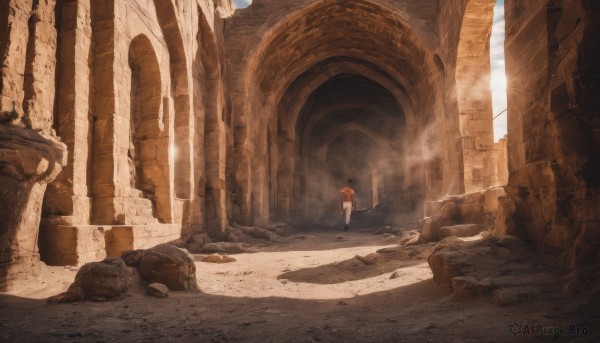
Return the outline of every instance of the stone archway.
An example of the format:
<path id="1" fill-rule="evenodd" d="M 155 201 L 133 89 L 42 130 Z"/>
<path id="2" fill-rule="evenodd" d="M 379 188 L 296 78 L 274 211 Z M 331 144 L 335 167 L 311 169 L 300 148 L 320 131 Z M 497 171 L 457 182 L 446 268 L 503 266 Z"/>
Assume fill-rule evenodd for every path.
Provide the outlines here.
<path id="1" fill-rule="evenodd" d="M 131 207 L 135 208 L 134 213 L 126 213 L 122 224 L 147 224 L 146 219 L 139 218 L 135 212 L 149 214 L 148 205 L 152 210 L 152 217 L 156 218 L 163 223 L 168 223 L 172 220 L 168 177 L 169 173 L 169 151 L 168 136 L 164 131 L 161 110 L 161 88 L 160 69 L 156 55 L 148 38 L 141 33 L 131 41 L 129 51 L 129 65 L 131 74 L 130 95 L 130 118 L 129 132 L 130 142 L 127 157 L 129 169 L 129 195 L 132 199 Z M 141 219 L 145 222 L 137 222 Z"/>
<path id="2" fill-rule="evenodd" d="M 432 97 L 433 103 L 423 94 L 433 94 L 437 89 L 432 85 L 439 72 L 424 40 L 408 28 L 404 18 L 397 16 L 382 4 L 364 1 L 345 3 L 334 1 L 326 1 L 302 6 L 262 30 L 259 42 L 253 47 L 237 82 L 243 98 L 253 100 L 244 102 L 233 100 L 234 111 L 238 112 L 235 135 L 236 184 L 238 191 L 232 195 L 238 200 L 238 211 L 233 214 L 241 223 L 253 221 L 252 200 L 255 192 L 278 197 L 268 203 L 275 202 L 279 218 L 285 219 L 290 217 L 290 204 L 300 202 L 291 195 L 297 193 L 303 186 L 302 162 L 296 158 L 303 152 L 299 147 L 306 133 L 303 125 L 298 132 L 298 113 L 308 105 L 309 97 L 319 85 L 338 75 L 350 72 L 376 79 L 394 95 L 394 103 L 406 109 L 412 119 L 417 111 L 421 114 L 415 120 L 416 127 L 422 127 L 430 119 L 436 117 L 436 97 Z M 264 158 L 262 152 L 267 133 L 266 127 L 277 127 L 276 149 L 269 152 L 277 158 Z M 262 170 L 265 163 L 272 160 L 269 175 L 277 177 L 278 181 L 275 185 L 256 181 L 251 174 L 256 170 Z M 258 190 L 254 187 L 271 187 L 271 191 Z M 318 35 L 323 29 L 329 30 L 327 35 Z M 401 36 L 391 36 L 393 32 L 402 32 Z M 280 61 L 295 61 L 285 65 Z"/>

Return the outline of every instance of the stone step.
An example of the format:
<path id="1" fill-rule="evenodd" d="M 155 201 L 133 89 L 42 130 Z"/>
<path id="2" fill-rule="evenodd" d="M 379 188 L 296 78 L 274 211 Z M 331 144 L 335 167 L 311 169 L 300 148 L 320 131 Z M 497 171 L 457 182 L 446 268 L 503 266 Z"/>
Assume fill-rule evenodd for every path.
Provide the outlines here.
<path id="1" fill-rule="evenodd" d="M 460 225 L 445 226 L 439 229 L 439 235 L 441 239 L 452 236 L 459 237 L 468 237 L 476 235 L 483 230 L 479 224 L 462 224 Z"/>

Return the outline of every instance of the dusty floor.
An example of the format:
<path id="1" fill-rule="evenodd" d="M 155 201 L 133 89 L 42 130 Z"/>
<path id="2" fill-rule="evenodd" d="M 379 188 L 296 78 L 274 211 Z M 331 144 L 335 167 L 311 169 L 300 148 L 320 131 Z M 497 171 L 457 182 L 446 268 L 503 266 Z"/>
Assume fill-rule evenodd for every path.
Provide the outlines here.
<path id="1" fill-rule="evenodd" d="M 404 248 L 386 257 L 385 263 L 377 266 L 368 266 L 355 259 L 354 255 L 365 255 L 382 248 L 395 246 L 396 238 L 374 235 L 367 229 L 345 233 L 340 231 L 303 229 L 281 241 L 255 246 L 256 253 L 234 255 L 238 262 L 227 264 L 213 264 L 197 262 L 197 277 L 202 293 L 194 294 L 171 292 L 167 299 L 152 298 L 135 292 L 121 300 L 103 303 L 85 302 L 70 304 L 47 304 L 44 298 L 65 291 L 76 275 L 76 268 L 50 267 L 44 268 L 42 280 L 25 284 L 16 292 L 0 295 L 0 342 L 312 342 L 500 342 L 523 341 L 600 341 L 600 311 L 592 308 L 583 313 L 580 305 L 586 298 L 567 298 L 552 286 L 542 295 L 527 300 L 516 306 L 502 308 L 493 304 L 487 296 L 456 301 L 448 288 L 435 285 L 426 260 L 433 246 L 426 245 Z M 567 333 L 573 328 L 588 335 L 571 335 L 553 336 L 557 328 Z M 516 335 L 512 334 L 518 326 L 522 331 Z M 389 278 L 395 271 L 399 277 L 394 279 Z"/>

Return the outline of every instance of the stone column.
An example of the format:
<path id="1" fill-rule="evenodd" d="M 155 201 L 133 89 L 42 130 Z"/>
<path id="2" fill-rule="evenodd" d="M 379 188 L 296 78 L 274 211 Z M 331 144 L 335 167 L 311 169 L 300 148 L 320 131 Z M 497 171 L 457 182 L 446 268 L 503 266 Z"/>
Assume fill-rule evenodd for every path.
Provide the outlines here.
<path id="1" fill-rule="evenodd" d="M 15 281 L 37 275 L 39 267 L 39 256 L 37 243 L 43 198 L 48 183 L 55 179 L 67 162 L 67 153 L 66 146 L 58 141 L 53 137 L 43 135 L 31 130 L 12 126 L 0 125 L 0 291 L 10 290 Z"/>

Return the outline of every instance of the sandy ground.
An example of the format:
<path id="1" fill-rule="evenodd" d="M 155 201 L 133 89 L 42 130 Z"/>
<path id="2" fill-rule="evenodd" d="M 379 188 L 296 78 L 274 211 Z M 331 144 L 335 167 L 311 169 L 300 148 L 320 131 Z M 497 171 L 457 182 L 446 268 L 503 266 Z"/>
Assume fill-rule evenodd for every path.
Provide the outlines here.
<path id="1" fill-rule="evenodd" d="M 558 289 L 548 295 L 531 298 L 515 306 L 502 308 L 493 304 L 488 296 L 457 300 L 447 287 L 434 284 L 426 259 L 434 246 L 426 245 L 402 248 L 393 254 L 386 254 L 385 263 L 373 266 L 365 265 L 353 256 L 372 253 L 382 248 L 395 246 L 396 238 L 374 235 L 368 229 L 346 233 L 332 230 L 310 230 L 304 229 L 279 242 L 270 242 L 256 246 L 256 253 L 235 255 L 237 262 L 226 264 L 197 263 L 197 279 L 202 292 L 197 294 L 171 292 L 167 299 L 158 299 L 134 292 L 120 300 L 102 303 L 84 302 L 69 304 L 48 304 L 46 298 L 64 291 L 74 279 L 77 268 L 46 267 L 40 280 L 22 284 L 19 291 L 0 295 L 0 342 L 357 342 L 431 342 L 600 341 L 600 310 L 584 313 L 568 309 L 587 299 L 564 298 Z M 553 336 L 546 328 L 563 328 L 568 332 L 572 325 L 588 334 Z M 510 329 L 516 325 L 521 326 L 521 334 L 514 335 Z"/>

